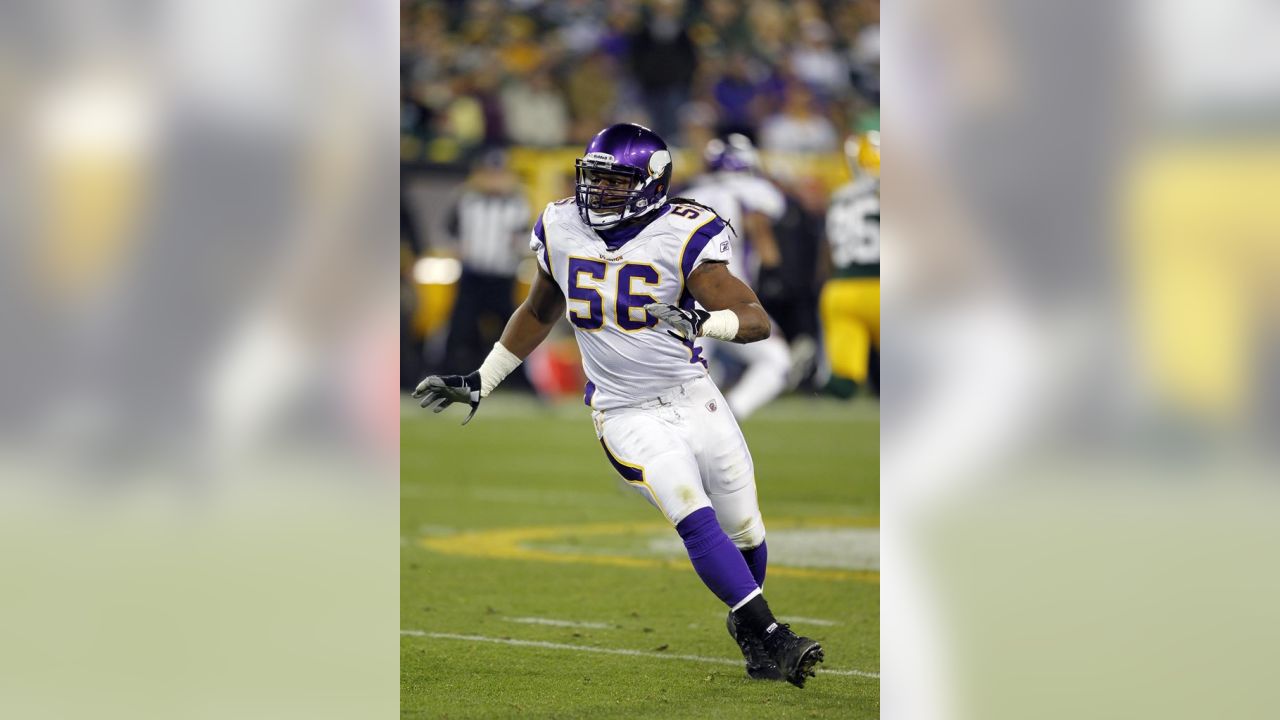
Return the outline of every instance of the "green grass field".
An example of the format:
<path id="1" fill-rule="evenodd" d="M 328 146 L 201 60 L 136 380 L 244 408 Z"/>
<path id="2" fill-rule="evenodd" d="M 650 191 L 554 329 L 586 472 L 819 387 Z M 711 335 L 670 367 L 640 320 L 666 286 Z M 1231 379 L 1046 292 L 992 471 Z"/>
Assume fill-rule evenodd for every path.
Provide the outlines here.
<path id="1" fill-rule="evenodd" d="M 577 404 L 545 409 L 526 398 L 499 394 L 487 400 L 471 424 L 458 426 L 466 412 L 455 407 L 438 416 L 405 404 L 401 439 L 401 709 L 404 717 L 491 718 L 873 718 L 879 716 L 878 411 L 876 404 L 785 398 L 743 424 L 755 460 L 758 490 L 771 548 L 766 594 L 776 614 L 826 646 L 826 661 L 802 691 L 785 683 L 749 681 L 741 666 L 741 655 L 724 628 L 725 609 L 693 573 L 678 537 L 657 511 L 617 478 L 600 450 L 587 409 Z"/>

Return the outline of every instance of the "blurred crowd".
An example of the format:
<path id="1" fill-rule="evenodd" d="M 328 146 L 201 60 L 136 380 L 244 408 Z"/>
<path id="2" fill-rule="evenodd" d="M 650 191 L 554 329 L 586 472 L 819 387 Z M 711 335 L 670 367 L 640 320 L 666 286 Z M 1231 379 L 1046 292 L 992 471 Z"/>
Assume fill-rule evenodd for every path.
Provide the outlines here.
<path id="1" fill-rule="evenodd" d="M 466 162 L 484 147 L 507 145 L 550 147 L 584 144 L 599 129 L 620 119 L 645 124 L 675 146 L 699 147 L 712 137 L 741 132 L 766 151 L 836 152 L 848 131 L 877 125 L 879 98 L 879 3 L 875 0 L 748 0 L 608 0 L 402 0 L 401 127 L 405 160 L 435 163 Z"/>

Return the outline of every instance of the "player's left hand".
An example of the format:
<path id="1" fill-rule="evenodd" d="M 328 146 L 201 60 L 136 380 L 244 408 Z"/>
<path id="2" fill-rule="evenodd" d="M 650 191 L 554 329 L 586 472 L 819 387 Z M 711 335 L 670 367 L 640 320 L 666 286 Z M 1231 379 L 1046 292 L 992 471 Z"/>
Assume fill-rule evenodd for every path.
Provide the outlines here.
<path id="1" fill-rule="evenodd" d="M 651 303 L 644 306 L 645 310 L 659 320 L 672 328 L 667 330 L 668 334 L 686 341 L 701 336 L 703 325 L 710 316 L 709 312 L 699 309 L 686 310 L 677 306 L 665 303 Z"/>
<path id="2" fill-rule="evenodd" d="M 424 408 L 430 407 L 434 413 L 438 413 L 455 402 L 467 402 L 472 409 L 462 424 L 467 424 L 474 416 L 481 401 L 481 382 L 479 370 L 467 375 L 429 376 L 420 383 L 412 394 L 413 399 L 422 398 L 420 405 Z"/>

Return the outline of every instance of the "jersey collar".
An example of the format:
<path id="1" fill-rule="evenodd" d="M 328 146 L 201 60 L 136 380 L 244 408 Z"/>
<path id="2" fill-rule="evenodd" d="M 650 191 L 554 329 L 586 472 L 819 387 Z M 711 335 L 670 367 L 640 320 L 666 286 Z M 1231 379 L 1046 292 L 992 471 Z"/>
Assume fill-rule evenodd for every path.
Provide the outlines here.
<path id="1" fill-rule="evenodd" d="M 656 212 L 638 218 L 636 222 L 628 223 L 618 227 L 602 230 L 595 230 L 596 234 L 602 239 L 609 250 L 614 251 L 620 249 L 623 245 L 637 236 L 655 220 L 670 211 L 671 206 L 668 201 Z"/>

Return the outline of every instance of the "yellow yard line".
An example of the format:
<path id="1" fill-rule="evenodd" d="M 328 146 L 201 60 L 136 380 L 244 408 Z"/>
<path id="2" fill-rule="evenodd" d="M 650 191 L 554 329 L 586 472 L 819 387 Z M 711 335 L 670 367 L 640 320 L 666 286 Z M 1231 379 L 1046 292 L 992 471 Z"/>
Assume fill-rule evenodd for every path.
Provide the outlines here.
<path id="1" fill-rule="evenodd" d="M 630 556 L 556 552 L 526 545 L 528 543 L 560 540 L 572 537 L 590 537 L 632 534 L 655 535 L 670 531 L 670 526 L 651 522 L 615 522 L 576 525 L 503 528 L 420 538 L 419 544 L 428 549 L 448 555 L 557 563 L 604 565 L 618 567 L 692 569 L 687 559 L 634 557 Z M 879 583 L 879 572 L 819 568 L 804 568 L 770 565 L 769 575 L 825 580 L 846 580 Z M 878 527 L 878 517 L 845 518 L 780 519 L 769 520 L 768 527 L 778 529 L 845 527 Z"/>

